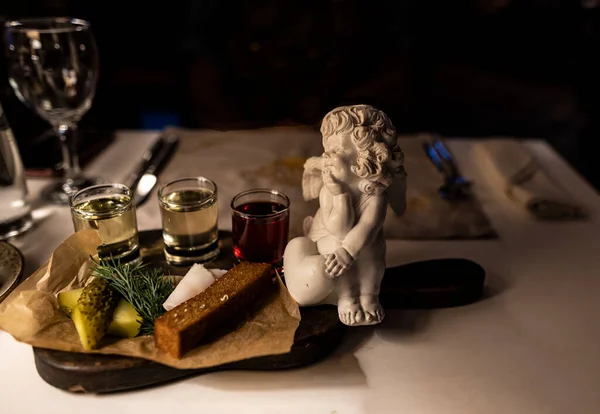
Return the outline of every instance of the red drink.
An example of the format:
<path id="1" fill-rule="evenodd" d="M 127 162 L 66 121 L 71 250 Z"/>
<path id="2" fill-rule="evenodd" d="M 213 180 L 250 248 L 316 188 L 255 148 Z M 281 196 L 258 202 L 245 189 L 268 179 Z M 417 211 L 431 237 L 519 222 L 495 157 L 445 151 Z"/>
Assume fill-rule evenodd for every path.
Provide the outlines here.
<path id="1" fill-rule="evenodd" d="M 239 260 L 255 262 L 276 263 L 281 262 L 288 239 L 289 227 L 289 201 L 282 193 L 274 193 L 268 190 L 267 197 L 258 197 L 257 190 L 250 190 L 253 194 L 242 193 L 234 198 L 232 202 L 232 231 L 234 256 Z M 286 199 L 276 199 L 282 196 Z"/>

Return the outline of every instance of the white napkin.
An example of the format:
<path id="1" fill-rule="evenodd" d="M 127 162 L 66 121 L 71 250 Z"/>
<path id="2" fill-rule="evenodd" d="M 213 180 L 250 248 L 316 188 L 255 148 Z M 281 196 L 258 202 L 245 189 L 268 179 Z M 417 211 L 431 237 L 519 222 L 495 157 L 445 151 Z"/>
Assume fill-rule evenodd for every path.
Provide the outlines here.
<path id="1" fill-rule="evenodd" d="M 512 200 L 525 208 L 537 218 L 544 220 L 572 220 L 585 218 L 586 214 L 584 210 L 569 194 L 549 177 L 540 165 L 520 142 L 510 139 L 492 139 L 476 143 L 474 153 L 478 163 L 487 174 L 501 183 L 504 193 Z"/>
<path id="2" fill-rule="evenodd" d="M 186 176 L 205 176 L 214 180 L 219 188 L 219 229 L 231 230 L 231 200 L 238 192 L 253 188 L 273 188 L 283 192 L 290 198 L 290 238 L 302 235 L 304 218 L 315 214 L 319 201 L 304 202 L 302 191 L 303 166 L 309 157 L 323 154 L 322 138 L 319 132 L 311 127 L 278 127 L 253 130 L 220 131 L 173 129 L 169 130 L 182 138 L 176 153 L 159 177 L 160 184 Z M 408 174 L 407 207 L 405 214 L 399 218 L 389 209 L 383 229 L 389 239 L 431 240 L 448 239 L 473 239 L 497 237 L 476 198 L 459 203 L 451 203 L 441 197 L 438 190 L 443 183 L 442 177 L 427 157 L 422 146 L 423 140 L 430 135 L 399 136 L 399 145 L 405 153 L 405 167 Z M 160 213 L 155 191 L 151 200 L 137 210 L 138 226 L 140 230 L 161 228 Z"/>

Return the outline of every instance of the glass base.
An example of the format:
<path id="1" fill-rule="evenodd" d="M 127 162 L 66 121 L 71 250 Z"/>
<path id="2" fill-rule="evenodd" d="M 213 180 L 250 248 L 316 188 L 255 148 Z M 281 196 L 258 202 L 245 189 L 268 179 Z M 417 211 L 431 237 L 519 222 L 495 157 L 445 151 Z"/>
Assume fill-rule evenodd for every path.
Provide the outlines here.
<path id="1" fill-rule="evenodd" d="M 123 265 L 134 265 L 140 263 L 142 260 L 139 249 L 136 249 L 124 255 L 120 255 L 119 257 L 112 257 L 111 255 L 105 256 L 101 256 L 99 253 L 99 260 L 102 261 L 113 262 L 113 261 Z"/>
<path id="2" fill-rule="evenodd" d="M 205 264 L 212 261 L 218 257 L 220 252 L 218 240 L 205 248 L 194 250 L 186 249 L 184 250 L 175 248 L 165 245 L 164 252 L 166 260 L 170 265 L 177 266 L 190 266 L 196 263 L 201 264 Z"/>
<path id="3" fill-rule="evenodd" d="M 14 237 L 26 231 L 33 226 L 33 220 L 30 212 L 25 215 L 10 221 L 6 222 L 0 223 L 0 240 L 4 240 L 9 238 Z"/>
<path id="4" fill-rule="evenodd" d="M 49 185 L 42 190 L 42 197 L 49 202 L 56 204 L 68 204 L 70 197 L 80 190 L 103 182 L 97 178 L 81 177 L 68 182 L 60 182 Z"/>

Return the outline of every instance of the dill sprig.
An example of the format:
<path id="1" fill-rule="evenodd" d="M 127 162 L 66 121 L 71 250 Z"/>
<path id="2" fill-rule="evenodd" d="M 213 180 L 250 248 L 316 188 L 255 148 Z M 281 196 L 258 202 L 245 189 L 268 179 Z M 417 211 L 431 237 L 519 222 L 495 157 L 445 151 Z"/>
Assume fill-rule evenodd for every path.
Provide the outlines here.
<path id="1" fill-rule="evenodd" d="M 138 263 L 134 264 L 121 264 L 119 260 L 111 258 L 95 262 L 94 274 L 103 279 L 127 301 L 132 304 L 142 318 L 142 324 L 140 330 L 141 335 L 152 335 L 154 330 L 154 320 L 165 312 L 163 304 L 174 289 L 173 284 L 165 278 L 163 272 L 158 269 L 147 269 L 145 264 Z"/>

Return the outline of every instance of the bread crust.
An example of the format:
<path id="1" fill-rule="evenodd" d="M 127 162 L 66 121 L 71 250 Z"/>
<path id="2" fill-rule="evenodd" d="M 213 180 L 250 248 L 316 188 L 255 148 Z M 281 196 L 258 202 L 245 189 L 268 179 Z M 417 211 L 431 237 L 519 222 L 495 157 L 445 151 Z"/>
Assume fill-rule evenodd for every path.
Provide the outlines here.
<path id="1" fill-rule="evenodd" d="M 154 331 L 155 344 L 157 348 L 179 359 L 186 353 L 198 346 L 206 336 L 220 329 L 227 323 L 240 319 L 242 315 L 255 309 L 266 295 L 275 292 L 277 285 L 272 275 L 272 268 L 270 264 L 242 262 L 217 280 L 204 291 L 167 312 L 155 320 Z"/>

